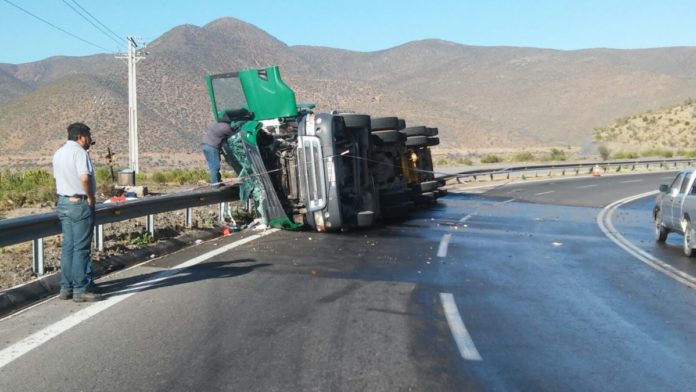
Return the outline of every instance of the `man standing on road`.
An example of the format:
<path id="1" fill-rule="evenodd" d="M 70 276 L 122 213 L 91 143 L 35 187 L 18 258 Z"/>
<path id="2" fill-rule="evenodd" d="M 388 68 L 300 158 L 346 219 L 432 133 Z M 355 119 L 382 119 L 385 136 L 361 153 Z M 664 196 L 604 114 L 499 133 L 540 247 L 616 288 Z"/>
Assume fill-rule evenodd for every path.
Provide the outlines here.
<path id="1" fill-rule="evenodd" d="M 68 126 L 68 141 L 55 152 L 53 159 L 53 170 L 58 197 L 57 212 L 61 223 L 63 238 L 61 257 L 61 286 L 59 298 L 65 300 L 72 299 L 76 302 L 91 302 L 101 300 L 101 295 L 94 292 L 91 259 L 91 245 L 94 225 L 96 184 L 93 166 L 87 151 L 93 143 L 89 127 L 82 123 L 74 123 Z"/>

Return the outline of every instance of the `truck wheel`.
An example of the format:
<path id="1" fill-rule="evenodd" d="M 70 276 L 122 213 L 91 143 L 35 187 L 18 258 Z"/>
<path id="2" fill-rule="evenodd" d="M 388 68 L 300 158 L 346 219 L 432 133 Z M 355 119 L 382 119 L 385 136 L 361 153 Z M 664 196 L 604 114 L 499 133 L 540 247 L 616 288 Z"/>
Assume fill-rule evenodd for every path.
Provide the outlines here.
<path id="1" fill-rule="evenodd" d="M 409 147 L 413 147 L 426 146 L 428 143 L 428 138 L 425 136 L 409 136 L 406 141 L 406 146 Z"/>
<path id="2" fill-rule="evenodd" d="M 396 117 L 382 117 L 378 118 L 371 118 L 371 129 L 374 131 L 393 130 L 397 130 L 399 125 L 399 119 Z"/>
<path id="3" fill-rule="evenodd" d="M 382 144 L 395 143 L 400 141 L 400 135 L 398 131 L 394 130 L 384 130 L 380 131 L 373 131 L 371 134 L 373 138 L 379 141 L 377 144 Z"/>
<path id="4" fill-rule="evenodd" d="M 346 128 L 369 128 L 370 126 L 371 120 L 369 115 L 357 114 L 340 114 L 341 117 L 343 117 Z"/>
<path id="5" fill-rule="evenodd" d="M 411 136 L 426 136 L 427 134 L 427 128 L 423 126 L 419 126 L 415 127 L 411 127 L 400 130 L 400 132 L 410 137 Z"/>
<path id="6" fill-rule="evenodd" d="M 402 129 L 406 128 L 406 121 L 403 119 L 398 119 L 398 125 L 397 129 L 400 130 L 404 130 Z"/>
<path id="7" fill-rule="evenodd" d="M 662 221 L 661 215 L 660 211 L 657 211 L 655 218 L 655 238 L 657 242 L 665 242 L 669 233 L 669 232 L 665 227 Z"/>
<path id="8" fill-rule="evenodd" d="M 683 240 L 683 250 L 684 254 L 688 257 L 692 257 L 696 256 L 696 249 L 692 248 L 691 245 L 693 235 L 691 223 L 687 223 L 684 233 Z"/>
<path id="9" fill-rule="evenodd" d="M 436 146 L 440 144 L 440 140 L 439 137 L 428 137 L 427 145 L 430 146 Z"/>

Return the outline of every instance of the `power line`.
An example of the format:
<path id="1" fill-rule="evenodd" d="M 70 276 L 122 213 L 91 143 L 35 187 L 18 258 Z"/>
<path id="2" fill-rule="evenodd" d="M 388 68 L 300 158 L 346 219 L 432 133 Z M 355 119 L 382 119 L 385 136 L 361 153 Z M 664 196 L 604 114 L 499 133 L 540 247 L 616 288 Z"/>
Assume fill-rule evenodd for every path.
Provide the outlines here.
<path id="1" fill-rule="evenodd" d="M 116 33 L 94 16 L 77 2 L 76 0 L 72 0 L 73 3 L 88 15 L 95 21 L 111 33 L 111 35 L 117 39 L 118 40 L 122 40 L 122 36 L 121 36 Z"/>
<path id="2" fill-rule="evenodd" d="M 92 21 L 79 11 L 73 6 L 65 0 L 62 1 L 76 13 L 101 32 L 106 36 L 113 41 L 117 43 L 117 45 L 121 45 L 121 43 L 103 30 Z"/>
<path id="3" fill-rule="evenodd" d="M 38 16 L 15 4 L 8 0 L 3 0 L 7 3 L 22 11 L 31 16 L 56 29 L 77 39 L 88 44 L 103 50 L 107 52 L 112 52 L 108 49 L 93 43 L 80 37 L 61 28 L 42 18 Z"/>

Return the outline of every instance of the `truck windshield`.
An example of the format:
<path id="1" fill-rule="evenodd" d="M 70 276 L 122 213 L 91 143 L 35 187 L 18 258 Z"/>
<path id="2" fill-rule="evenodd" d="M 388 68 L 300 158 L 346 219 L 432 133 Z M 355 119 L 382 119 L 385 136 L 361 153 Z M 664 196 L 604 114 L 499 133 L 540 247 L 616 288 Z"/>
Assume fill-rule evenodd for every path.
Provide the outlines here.
<path id="1" fill-rule="evenodd" d="M 248 108 L 247 102 L 239 78 L 238 73 L 231 73 L 227 74 L 214 75 L 210 76 L 210 82 L 209 87 L 211 91 L 209 92 L 215 107 L 213 108 L 217 111 L 220 111 L 229 109 L 233 110 L 243 108 Z"/>

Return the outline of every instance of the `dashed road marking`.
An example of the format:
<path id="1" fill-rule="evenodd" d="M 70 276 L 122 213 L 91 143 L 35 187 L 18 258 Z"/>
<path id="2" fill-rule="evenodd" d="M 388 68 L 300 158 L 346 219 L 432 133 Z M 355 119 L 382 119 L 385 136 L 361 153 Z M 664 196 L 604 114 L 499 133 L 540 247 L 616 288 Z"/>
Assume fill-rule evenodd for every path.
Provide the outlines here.
<path id="1" fill-rule="evenodd" d="M 437 257 L 447 257 L 448 245 L 452 235 L 451 233 L 447 233 L 449 234 L 444 234 L 440 242 L 437 254 Z"/>
<path id="2" fill-rule="evenodd" d="M 618 183 L 624 184 L 628 183 L 632 183 L 643 182 L 642 178 L 637 180 L 633 180 L 621 181 Z"/>
<path id="3" fill-rule="evenodd" d="M 579 186 L 575 188 L 578 189 L 583 189 L 587 188 L 596 187 L 599 185 L 597 184 L 590 184 L 592 185 Z"/>
<path id="4" fill-rule="evenodd" d="M 543 192 L 537 193 L 534 195 L 537 196 L 548 194 L 556 192 L 552 190 L 550 191 Z"/>
<path id="5" fill-rule="evenodd" d="M 470 335 L 465 326 L 460 314 L 453 296 L 451 293 L 440 293 L 440 298 L 443 306 L 444 312 L 454 339 L 459 349 L 461 355 L 465 360 L 476 361 L 481 361 L 482 359 Z"/>

